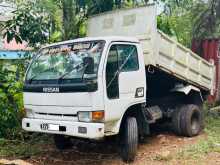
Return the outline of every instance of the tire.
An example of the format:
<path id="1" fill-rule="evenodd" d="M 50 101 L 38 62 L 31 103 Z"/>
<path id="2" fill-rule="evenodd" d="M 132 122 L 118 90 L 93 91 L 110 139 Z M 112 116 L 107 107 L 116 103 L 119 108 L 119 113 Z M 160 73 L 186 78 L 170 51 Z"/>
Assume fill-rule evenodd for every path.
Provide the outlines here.
<path id="1" fill-rule="evenodd" d="M 202 112 L 198 106 L 193 104 L 187 104 L 189 105 L 185 105 L 181 108 L 180 113 L 181 118 L 180 119 L 180 125 L 181 131 L 183 136 L 192 137 L 197 135 L 201 132 L 202 128 L 202 120 L 203 120 L 202 116 Z"/>
<path id="2" fill-rule="evenodd" d="M 135 117 L 128 117 L 124 122 L 122 128 L 120 138 L 120 153 L 123 160 L 123 161 L 127 162 L 131 162 L 134 161 L 136 154 L 138 146 L 138 127 L 137 122 Z"/>
<path id="3" fill-rule="evenodd" d="M 179 107 L 177 107 L 173 113 L 172 118 L 172 126 L 174 133 L 180 136 L 181 134 L 182 136 L 182 132 L 180 126 L 180 119 L 181 115 L 180 117 L 181 111 L 182 109 Z"/>
<path id="4" fill-rule="evenodd" d="M 54 135 L 54 143 L 57 149 L 59 150 L 63 150 L 68 149 L 72 147 L 71 139 L 67 137 L 66 137 L 63 135 Z"/>
<path id="5" fill-rule="evenodd" d="M 201 126 L 201 132 L 205 127 L 205 114 L 202 106 L 199 107 L 201 111 L 201 119 L 202 117 L 201 121 L 202 119 Z"/>

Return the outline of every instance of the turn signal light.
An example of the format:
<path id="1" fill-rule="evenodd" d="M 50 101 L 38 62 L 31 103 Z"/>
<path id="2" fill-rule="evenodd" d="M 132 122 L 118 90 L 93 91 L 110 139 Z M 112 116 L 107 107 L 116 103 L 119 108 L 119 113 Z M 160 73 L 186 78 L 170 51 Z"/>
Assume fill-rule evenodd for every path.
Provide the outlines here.
<path id="1" fill-rule="evenodd" d="M 92 120 L 95 121 L 99 122 L 104 120 L 104 115 L 105 117 L 104 111 L 93 111 L 92 114 Z"/>

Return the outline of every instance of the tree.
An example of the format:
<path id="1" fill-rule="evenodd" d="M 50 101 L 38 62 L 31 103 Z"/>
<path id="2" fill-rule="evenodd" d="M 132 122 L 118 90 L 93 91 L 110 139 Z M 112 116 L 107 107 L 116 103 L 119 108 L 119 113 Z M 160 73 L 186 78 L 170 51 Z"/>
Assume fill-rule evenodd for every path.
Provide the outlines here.
<path id="1" fill-rule="evenodd" d="M 7 37 L 7 42 L 10 42 L 14 37 L 17 43 L 22 43 L 22 41 L 26 41 L 29 45 L 35 47 L 39 45 L 40 44 L 45 43 L 48 41 L 49 27 L 49 17 L 38 8 L 34 7 L 34 3 L 30 3 L 21 4 L 18 8 L 14 13 L 14 15 L 13 19 L 6 22 L 4 28 L 6 32 L 5 32 L 3 37 Z"/>
<path id="2" fill-rule="evenodd" d="M 60 0 L 38 0 L 38 2 L 39 3 L 35 4 L 35 8 L 39 8 L 40 9 L 45 13 L 47 13 L 44 15 L 49 17 L 48 22 L 49 20 L 48 24 L 50 25 L 49 31 L 49 35 L 48 42 L 54 42 L 61 41 L 62 39 L 62 5 Z"/>
<path id="3" fill-rule="evenodd" d="M 76 22 L 76 11 L 75 2 L 71 0 L 63 0 L 62 2 L 63 18 L 63 38 L 64 40 L 69 39 L 76 37 L 76 27 L 75 29 L 76 25 L 75 26 Z"/>
<path id="4" fill-rule="evenodd" d="M 218 0 L 210 0 L 206 3 L 203 1 L 199 1 L 199 2 L 195 8 L 195 11 L 197 11 L 197 13 L 195 13 L 194 21 L 193 36 L 195 38 L 200 39 L 212 37 L 215 38 L 215 37 L 219 37 L 220 33 L 220 1 Z"/>
<path id="5" fill-rule="evenodd" d="M 164 6 L 164 10 L 158 17 L 158 29 L 159 29 L 170 36 L 174 38 L 179 42 L 184 45 L 190 48 L 191 47 L 192 35 L 193 21 L 194 5 L 194 1 L 192 0 L 183 0 L 175 1 L 167 0 L 163 0 Z"/>
<path id="6" fill-rule="evenodd" d="M 14 12 L 14 16 L 12 20 L 7 21 L 4 27 L 5 31 L 4 37 L 7 37 L 7 41 L 10 42 L 13 38 L 20 43 L 24 41 L 28 42 L 29 46 L 36 47 L 41 44 L 49 42 L 54 42 L 62 40 L 72 39 L 80 35 L 80 27 L 84 20 L 84 15 L 82 18 L 81 14 L 82 12 L 78 9 L 74 0 L 65 0 L 61 1 L 57 0 L 40 0 L 37 2 L 29 0 L 30 1 L 22 1 L 18 3 L 18 9 Z"/>
<path id="7" fill-rule="evenodd" d="M 7 22 L 5 27 L 6 31 L 5 35 L 10 42 L 14 37 L 17 42 L 27 41 L 29 45 L 35 47 L 40 44 L 48 42 L 56 42 L 56 41 L 72 39 L 80 37 L 85 36 L 86 32 L 86 21 L 89 16 L 116 9 L 121 8 L 126 8 L 145 4 L 150 2 L 147 0 L 81 0 L 40 0 L 36 2 L 31 0 L 26 1 L 22 0 L 19 0 L 20 2 L 16 11 L 15 11 L 13 19 Z M 172 30 L 172 25 L 169 18 L 178 6 L 180 10 L 180 8 L 185 6 L 194 0 L 178 0 L 174 1 L 168 0 L 153 0 L 156 2 L 163 2 L 165 6 L 164 12 L 158 19 L 159 24 L 158 27 L 166 33 L 174 35 L 174 30 Z"/>

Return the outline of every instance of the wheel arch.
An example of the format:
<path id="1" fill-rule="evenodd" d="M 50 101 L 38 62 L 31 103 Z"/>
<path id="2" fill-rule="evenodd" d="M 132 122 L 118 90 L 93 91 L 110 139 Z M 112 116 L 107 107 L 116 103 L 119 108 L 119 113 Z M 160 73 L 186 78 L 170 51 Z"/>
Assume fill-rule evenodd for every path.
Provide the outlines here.
<path id="1" fill-rule="evenodd" d="M 190 85 L 186 85 L 188 86 L 178 87 L 173 89 L 172 92 L 177 92 L 182 93 L 184 94 L 186 99 L 185 100 L 186 103 L 191 104 L 195 104 L 199 106 L 201 106 L 204 100 L 203 98 L 202 91 L 198 88 L 194 86 Z"/>
<path id="2" fill-rule="evenodd" d="M 135 104 L 134 104 L 128 107 L 121 118 L 118 122 L 117 125 L 118 125 L 117 128 L 118 128 L 117 132 L 120 133 L 123 128 L 124 124 L 124 121 L 125 123 L 127 117 L 135 117 L 137 121 L 139 134 L 142 135 L 146 135 L 150 134 L 149 130 L 149 126 L 144 116 L 143 112 L 143 108 L 144 104 L 142 103 L 137 103 Z"/>

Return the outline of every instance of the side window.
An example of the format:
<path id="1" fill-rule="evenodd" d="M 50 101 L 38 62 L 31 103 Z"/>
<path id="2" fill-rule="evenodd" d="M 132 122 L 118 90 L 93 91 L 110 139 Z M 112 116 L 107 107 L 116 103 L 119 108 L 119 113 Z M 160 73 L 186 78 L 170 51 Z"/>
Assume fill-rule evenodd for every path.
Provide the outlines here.
<path id="1" fill-rule="evenodd" d="M 135 71 L 139 69 L 138 59 L 138 55 L 136 46 L 134 45 L 118 45 L 117 47 L 119 59 L 119 67 L 122 69 L 120 70 L 125 72 L 128 71 Z"/>
<path id="2" fill-rule="evenodd" d="M 122 72 L 133 71 L 135 71 L 139 69 L 137 49 L 135 45 L 130 45 L 119 44 L 115 45 L 112 45 L 109 51 L 106 68 L 106 82 L 107 94 L 108 98 L 112 99 L 116 99 L 119 98 L 119 86 L 118 77 L 119 76 L 118 72 L 120 68 Z"/>
<path id="3" fill-rule="evenodd" d="M 106 69 L 106 82 L 107 94 L 108 98 L 113 99 L 118 98 L 119 96 L 119 91 L 118 76 L 117 71 L 118 73 L 118 56 L 117 47 L 116 45 L 112 45 L 109 51 L 107 62 Z"/>

